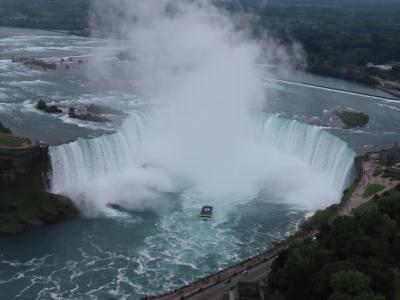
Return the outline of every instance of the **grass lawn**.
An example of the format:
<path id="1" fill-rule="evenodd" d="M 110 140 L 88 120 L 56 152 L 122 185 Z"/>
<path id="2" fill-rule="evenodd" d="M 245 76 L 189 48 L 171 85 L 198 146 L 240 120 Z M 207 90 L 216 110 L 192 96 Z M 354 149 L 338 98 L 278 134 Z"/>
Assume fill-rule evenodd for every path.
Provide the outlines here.
<path id="1" fill-rule="evenodd" d="M 396 188 L 393 189 L 383 194 L 383 195 L 374 197 L 369 201 L 358 207 L 353 210 L 352 213 L 356 215 L 360 215 L 366 212 L 368 212 L 377 208 L 380 202 L 384 199 L 388 197 L 394 197 L 399 199 L 400 201 L 400 191 Z"/>
<path id="2" fill-rule="evenodd" d="M 379 198 L 375 199 L 375 198 L 360 206 L 356 208 L 352 211 L 353 214 L 358 215 L 359 215 L 372 210 L 375 209 L 377 209 L 379 202 L 380 199 Z"/>
<path id="3" fill-rule="evenodd" d="M 363 198 L 368 198 L 373 195 L 384 189 L 384 186 L 383 186 L 379 184 L 369 184 L 366 189 L 364 193 L 363 194 Z"/>
<path id="4" fill-rule="evenodd" d="M 24 140 L 20 138 L 13 136 L 12 135 L 0 132 L 0 147 L 19 147 L 23 146 Z"/>

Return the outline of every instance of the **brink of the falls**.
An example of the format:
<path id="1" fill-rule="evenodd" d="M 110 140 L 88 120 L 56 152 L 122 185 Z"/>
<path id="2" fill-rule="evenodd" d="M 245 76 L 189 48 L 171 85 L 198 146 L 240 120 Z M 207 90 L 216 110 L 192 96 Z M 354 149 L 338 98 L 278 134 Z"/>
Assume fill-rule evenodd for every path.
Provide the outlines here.
<path id="1" fill-rule="evenodd" d="M 252 133 L 245 138 L 240 134 L 223 141 L 229 147 L 220 149 L 218 143 L 212 141 L 206 146 L 208 137 L 196 137 L 195 133 L 184 137 L 176 136 L 173 131 L 165 130 L 165 134 L 159 132 L 161 127 L 169 128 L 166 124 L 154 125 L 159 115 L 166 112 L 156 112 L 142 111 L 130 116 L 123 126 L 115 133 L 91 139 L 82 139 L 63 145 L 50 147 L 52 167 L 51 188 L 53 192 L 64 194 L 79 202 L 90 203 L 89 208 L 97 212 L 104 209 L 107 202 L 121 203 L 131 209 L 145 208 L 159 205 L 161 201 L 165 201 L 164 193 L 174 192 L 178 193 L 189 189 L 198 192 L 199 201 L 234 202 L 243 199 L 250 199 L 262 191 L 277 195 L 285 202 L 312 210 L 319 208 L 338 201 L 343 190 L 348 181 L 355 154 L 345 142 L 321 128 L 263 113 L 255 113 L 252 117 Z"/>

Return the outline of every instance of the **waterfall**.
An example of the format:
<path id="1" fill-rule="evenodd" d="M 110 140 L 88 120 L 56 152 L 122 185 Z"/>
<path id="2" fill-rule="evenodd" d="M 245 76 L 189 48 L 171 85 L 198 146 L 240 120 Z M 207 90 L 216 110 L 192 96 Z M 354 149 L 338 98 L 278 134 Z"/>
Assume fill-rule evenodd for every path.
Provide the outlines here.
<path id="1" fill-rule="evenodd" d="M 50 154 L 52 167 L 51 190 L 57 193 L 63 193 L 70 187 L 94 177 L 113 173 L 126 167 L 135 165 L 135 151 L 141 139 L 141 134 L 143 131 L 143 119 L 140 113 L 131 116 L 117 132 L 112 134 L 106 134 L 100 137 L 89 139 L 80 139 L 63 145 L 50 147 Z M 133 130 L 128 129 L 133 128 Z"/>
<path id="2" fill-rule="evenodd" d="M 333 186 L 342 190 L 348 182 L 350 172 L 356 154 L 348 147 L 347 143 L 318 126 L 314 126 L 302 123 L 294 120 L 290 120 L 274 116 L 269 116 L 264 121 L 263 127 L 264 129 L 264 138 L 271 140 L 275 147 L 306 162 L 311 169 L 321 172 L 330 181 Z"/>
<path id="3" fill-rule="evenodd" d="M 154 115 L 144 112 L 138 112 L 129 117 L 122 127 L 115 133 L 91 139 L 80 139 L 70 143 L 57 146 L 50 147 L 50 152 L 52 167 L 51 188 L 53 192 L 64 194 L 74 197 L 78 193 L 84 193 L 108 184 L 118 192 L 120 179 L 115 181 L 119 184 L 114 185 L 110 183 L 111 178 L 119 176 L 127 170 L 143 168 L 147 162 L 143 160 L 144 154 L 143 144 L 150 132 L 148 128 Z M 353 164 L 355 153 L 349 148 L 345 142 L 329 133 L 320 127 L 304 124 L 294 120 L 290 120 L 262 113 L 253 118 L 257 142 L 267 149 L 271 148 L 283 155 L 281 160 L 295 159 L 303 164 L 330 187 L 335 190 L 334 201 L 340 200 L 338 198 L 348 181 L 348 177 Z M 93 185 L 94 179 L 110 176 L 97 185 Z M 270 163 L 280 168 L 280 162 L 272 161 Z M 300 172 L 294 165 L 293 174 Z M 281 181 L 289 180 L 286 175 Z M 315 178 L 308 178 L 311 184 Z M 136 177 L 129 173 L 128 177 Z M 250 173 L 246 172 L 243 177 Z M 231 186 L 237 184 L 232 182 Z M 95 197 L 102 197 L 102 194 Z M 113 193 L 112 197 L 117 197 Z"/>

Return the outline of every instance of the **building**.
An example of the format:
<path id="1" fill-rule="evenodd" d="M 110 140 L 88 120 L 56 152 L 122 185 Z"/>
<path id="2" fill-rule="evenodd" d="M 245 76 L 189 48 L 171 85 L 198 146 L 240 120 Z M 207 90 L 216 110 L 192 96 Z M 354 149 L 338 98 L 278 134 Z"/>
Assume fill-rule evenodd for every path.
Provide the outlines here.
<path id="1" fill-rule="evenodd" d="M 398 143 L 394 143 L 396 144 L 388 151 L 387 158 L 387 165 L 391 167 L 392 166 L 396 165 L 396 164 L 400 163 L 400 148 Z"/>
<path id="2" fill-rule="evenodd" d="M 392 148 L 388 150 L 384 150 L 380 151 L 380 160 L 382 164 L 386 166 L 389 173 L 393 176 L 400 177 L 400 148 L 398 143 L 395 143 L 393 147 Z"/>
<path id="3" fill-rule="evenodd" d="M 367 63 L 367 68 L 373 68 L 385 71 L 389 71 L 392 70 L 392 65 L 388 64 L 376 65 L 372 63 Z"/>
<path id="4" fill-rule="evenodd" d="M 395 143 L 393 147 L 391 149 L 387 150 L 382 150 L 380 154 L 381 163 L 384 165 L 388 166 L 386 167 L 391 167 L 397 164 L 398 163 L 400 163 L 400 148 L 398 143 Z"/>
<path id="5" fill-rule="evenodd" d="M 390 174 L 393 176 L 400 177 L 400 162 L 399 162 L 388 169 Z"/>

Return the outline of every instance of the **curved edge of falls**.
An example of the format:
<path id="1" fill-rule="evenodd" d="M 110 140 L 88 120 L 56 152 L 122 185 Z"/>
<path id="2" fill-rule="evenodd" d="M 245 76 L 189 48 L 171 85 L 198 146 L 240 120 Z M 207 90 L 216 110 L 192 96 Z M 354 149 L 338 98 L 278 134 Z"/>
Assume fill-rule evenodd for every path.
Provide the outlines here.
<path id="1" fill-rule="evenodd" d="M 300 159 L 308 164 L 311 169 L 320 172 L 326 176 L 333 186 L 337 187 L 343 190 L 346 185 L 349 184 L 349 179 L 356 154 L 353 150 L 349 148 L 347 143 L 339 138 L 330 133 L 321 127 L 302 123 L 295 120 L 290 120 L 272 115 L 265 118 L 264 123 L 264 130 L 269 138 L 273 140 L 275 145 L 280 149 L 284 149 L 285 152 Z"/>
<path id="2" fill-rule="evenodd" d="M 82 139 L 66 144 L 50 147 L 50 154 L 52 167 L 51 184 L 52 193 L 68 194 L 68 190 L 73 190 L 76 185 L 81 182 L 88 182 L 97 176 L 116 174 L 131 166 L 136 167 L 141 164 L 139 160 L 141 144 L 146 133 L 145 129 L 150 119 L 147 113 L 139 112 L 128 118 L 122 127 L 115 133 L 91 139 Z M 348 184 L 355 156 L 355 152 L 348 147 L 347 143 L 320 127 L 310 125 L 268 114 L 259 114 L 259 118 L 254 118 L 257 127 L 260 132 L 258 136 L 262 142 L 291 157 L 295 157 L 305 163 L 312 170 L 318 172 L 340 195 L 344 188 Z"/>

